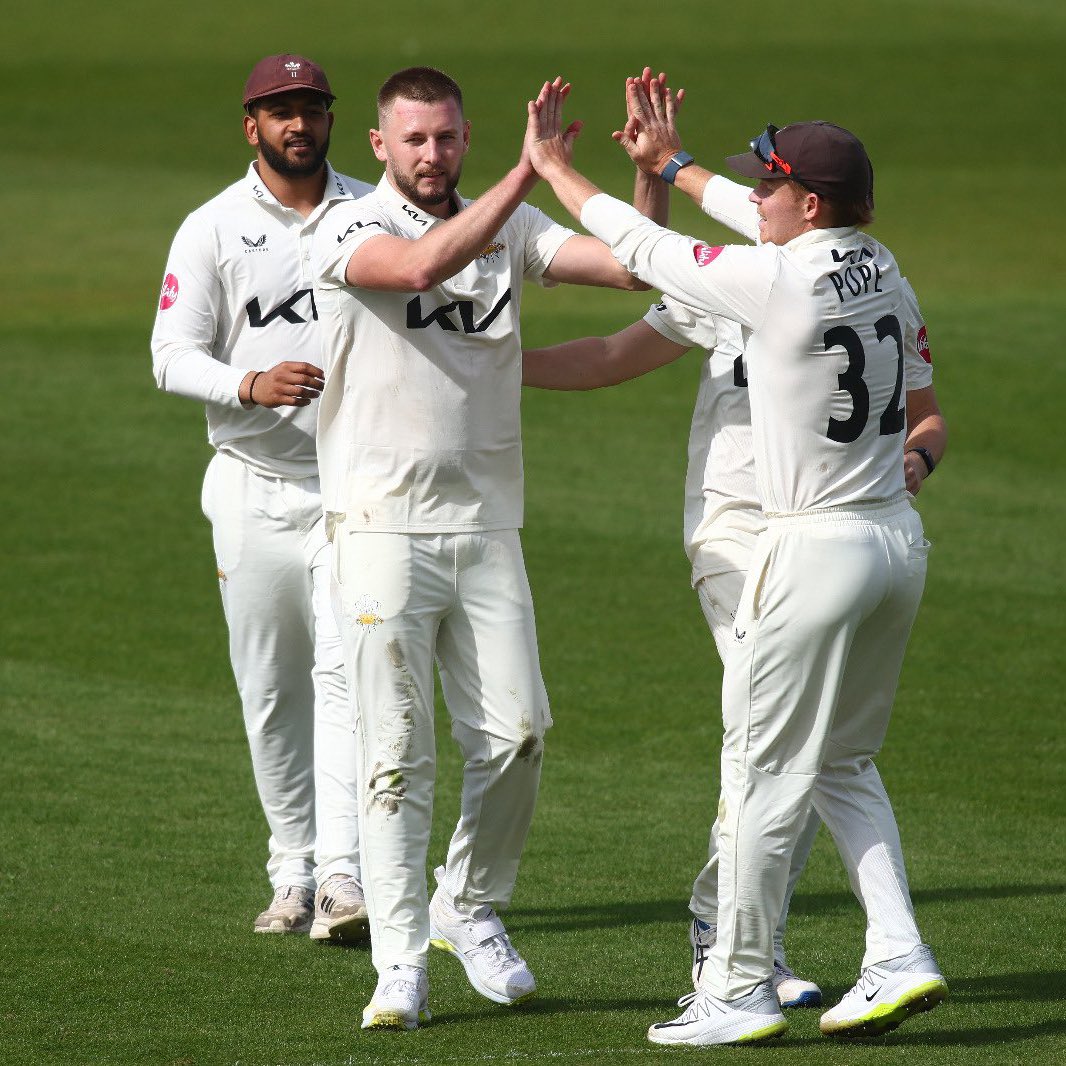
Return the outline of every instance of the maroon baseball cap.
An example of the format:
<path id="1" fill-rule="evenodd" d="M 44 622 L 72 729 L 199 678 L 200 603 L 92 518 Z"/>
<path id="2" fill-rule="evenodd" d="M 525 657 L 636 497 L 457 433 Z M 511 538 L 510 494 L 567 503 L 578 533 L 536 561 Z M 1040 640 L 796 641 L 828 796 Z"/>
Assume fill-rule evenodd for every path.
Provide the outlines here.
<path id="1" fill-rule="evenodd" d="M 846 129 L 824 121 L 811 121 L 792 124 L 781 129 L 769 124 L 766 131 L 751 141 L 751 152 L 727 157 L 727 165 L 738 174 L 755 179 L 789 177 L 810 190 L 831 200 L 853 203 L 864 202 L 873 207 L 873 167 L 861 141 Z"/>
<path id="2" fill-rule="evenodd" d="M 335 99 L 324 71 L 310 59 L 294 54 L 283 54 L 264 57 L 253 68 L 245 86 L 243 106 L 247 107 L 250 102 L 266 97 L 295 90 L 308 90 L 317 92 L 327 97 L 329 107 Z"/>

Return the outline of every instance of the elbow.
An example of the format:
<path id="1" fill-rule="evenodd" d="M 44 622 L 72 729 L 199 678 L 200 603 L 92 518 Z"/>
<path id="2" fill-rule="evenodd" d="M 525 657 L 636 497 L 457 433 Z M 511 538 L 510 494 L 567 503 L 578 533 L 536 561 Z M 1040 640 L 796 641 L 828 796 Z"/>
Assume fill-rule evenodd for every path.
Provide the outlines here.
<path id="1" fill-rule="evenodd" d="M 418 270 L 408 273 L 406 280 L 408 283 L 404 290 L 421 293 L 425 292 L 432 288 L 438 283 L 439 279 L 431 272 L 424 270 Z"/>
<path id="2" fill-rule="evenodd" d="M 650 291 L 652 286 L 646 283 L 634 275 L 629 274 L 627 283 L 623 287 L 629 291 L 640 292 Z"/>

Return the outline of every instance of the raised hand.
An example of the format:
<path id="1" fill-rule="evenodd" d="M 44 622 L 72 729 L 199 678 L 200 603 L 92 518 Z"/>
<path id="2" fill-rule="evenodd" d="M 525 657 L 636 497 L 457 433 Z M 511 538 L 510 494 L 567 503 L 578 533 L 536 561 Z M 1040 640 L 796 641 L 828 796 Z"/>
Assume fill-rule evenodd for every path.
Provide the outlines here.
<path id="1" fill-rule="evenodd" d="M 645 67 L 641 76 L 626 78 L 627 121 L 623 129 L 611 135 L 624 149 L 638 168 L 650 174 L 659 174 L 668 161 L 681 147 L 681 140 L 676 128 L 676 116 L 686 93 L 682 88 L 675 95 L 666 83 L 665 72 L 654 77 L 650 67 Z"/>
<path id="2" fill-rule="evenodd" d="M 545 82 L 536 101 L 529 101 L 527 105 L 527 130 L 523 153 L 540 176 L 550 180 L 548 175 L 570 167 L 573 151 L 573 144 L 583 125 L 580 121 L 571 122 L 564 130 L 562 116 L 563 104 L 572 87 L 559 76 L 551 82 Z"/>

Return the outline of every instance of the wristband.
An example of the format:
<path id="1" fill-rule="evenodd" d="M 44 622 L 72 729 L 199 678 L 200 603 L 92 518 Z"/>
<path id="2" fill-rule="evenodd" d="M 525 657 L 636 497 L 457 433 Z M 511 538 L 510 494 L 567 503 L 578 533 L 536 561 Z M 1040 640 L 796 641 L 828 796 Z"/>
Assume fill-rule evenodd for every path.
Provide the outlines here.
<path id="1" fill-rule="evenodd" d="M 660 177 L 669 184 L 674 184 L 678 172 L 684 167 L 694 162 L 693 156 L 687 152 L 679 150 L 670 159 L 660 174 Z"/>
<path id="2" fill-rule="evenodd" d="M 256 406 L 257 404 L 252 395 L 255 383 L 262 372 L 256 372 L 253 376 L 249 384 L 248 394 L 248 402 Z"/>
<path id="3" fill-rule="evenodd" d="M 927 468 L 927 472 L 926 476 L 928 476 L 934 471 L 936 464 L 932 456 L 928 450 L 923 447 L 912 447 L 906 451 L 916 453 L 921 457 Z"/>

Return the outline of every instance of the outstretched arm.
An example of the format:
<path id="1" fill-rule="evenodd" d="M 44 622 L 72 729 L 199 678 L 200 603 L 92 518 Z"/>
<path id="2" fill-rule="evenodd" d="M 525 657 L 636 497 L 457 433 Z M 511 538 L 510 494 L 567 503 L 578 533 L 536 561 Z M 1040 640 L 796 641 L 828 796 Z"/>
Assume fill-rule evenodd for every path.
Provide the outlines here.
<path id="1" fill-rule="evenodd" d="M 414 240 L 390 234 L 382 234 L 364 242 L 353 253 L 344 272 L 347 284 L 372 290 L 415 292 L 425 291 L 459 272 L 475 258 L 533 188 L 538 179 L 530 163 L 524 142 L 519 162 L 502 180 L 467 208 Z M 564 100 L 570 88 L 557 78 L 554 83 L 544 83 L 538 101 L 550 92 Z M 532 104 L 527 116 L 527 128 L 536 122 Z"/>
<path id="2" fill-rule="evenodd" d="M 531 387 L 567 391 L 590 390 L 618 384 L 646 374 L 679 358 L 689 348 L 668 339 L 642 320 L 611 336 L 582 338 L 546 348 L 527 350 L 523 352 L 523 384 Z"/>
<path id="3" fill-rule="evenodd" d="M 649 287 L 620 265 L 605 244 L 593 237 L 575 234 L 560 246 L 543 275 L 548 281 L 646 291 Z M 558 77 L 553 84 L 546 83 L 537 101 L 530 101 L 527 106 L 529 122 L 524 150 L 527 157 L 534 145 L 552 142 L 554 151 L 569 164 L 572 157 L 574 142 L 582 127 L 581 122 L 576 121 L 563 128 L 562 109 L 569 87 Z M 634 207 L 649 218 L 665 214 L 665 198 L 647 177 L 639 176 L 634 193 Z"/>
<path id="4" fill-rule="evenodd" d="M 626 85 L 627 123 L 623 130 L 614 132 L 613 137 L 624 149 L 641 172 L 658 177 L 662 175 L 675 155 L 683 150 L 680 136 L 676 126 L 676 117 L 684 97 L 683 89 L 674 94 L 666 82 L 666 76 L 663 72 L 654 78 L 646 67 L 641 78 L 629 78 Z M 676 171 L 672 183 L 702 206 L 704 190 L 713 173 L 693 162 Z"/>

